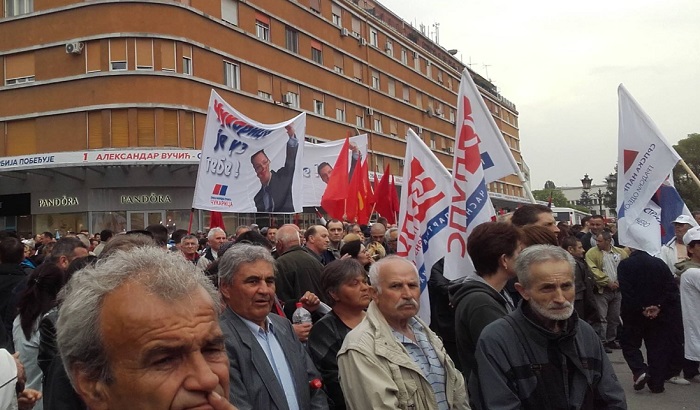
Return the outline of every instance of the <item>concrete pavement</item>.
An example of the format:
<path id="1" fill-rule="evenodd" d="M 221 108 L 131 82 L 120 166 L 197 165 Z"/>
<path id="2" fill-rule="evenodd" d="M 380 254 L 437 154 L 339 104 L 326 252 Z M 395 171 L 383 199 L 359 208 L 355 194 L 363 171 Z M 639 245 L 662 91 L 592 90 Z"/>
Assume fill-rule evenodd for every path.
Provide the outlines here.
<path id="1" fill-rule="evenodd" d="M 646 386 L 644 390 L 638 391 L 634 391 L 632 374 L 623 357 L 621 350 L 614 350 L 612 354 L 607 354 L 612 363 L 615 371 L 625 391 L 629 410 L 680 410 L 685 409 L 700 410 L 700 383 L 691 383 L 691 385 L 682 386 L 669 383 L 665 383 L 665 392 L 658 394 L 652 394 Z"/>

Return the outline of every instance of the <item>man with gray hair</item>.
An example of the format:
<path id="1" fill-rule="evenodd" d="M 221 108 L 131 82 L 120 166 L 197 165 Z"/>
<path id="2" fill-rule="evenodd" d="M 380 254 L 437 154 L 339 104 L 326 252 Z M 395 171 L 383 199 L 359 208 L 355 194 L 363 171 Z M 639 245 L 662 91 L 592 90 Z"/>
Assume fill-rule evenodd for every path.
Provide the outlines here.
<path id="1" fill-rule="evenodd" d="M 221 246 L 227 240 L 226 233 L 223 229 L 217 227 L 210 229 L 207 235 L 207 246 L 204 250 L 201 257 L 197 263 L 197 267 L 201 268 L 202 270 L 206 270 L 211 263 L 218 258 L 218 253 Z"/>
<path id="2" fill-rule="evenodd" d="M 515 311 L 489 325 L 483 330 L 477 343 L 476 354 L 478 380 L 481 397 L 479 408 L 488 409 L 604 409 L 627 409 L 625 395 L 596 333 L 586 322 L 578 318 L 574 310 L 575 289 L 574 260 L 564 249 L 550 245 L 535 245 L 525 249 L 517 259 L 515 268 L 518 278 L 517 289 L 524 299 Z"/>
<path id="3" fill-rule="evenodd" d="M 346 336 L 338 355 L 339 377 L 348 409 L 403 408 L 427 409 L 469 409 L 463 377 L 447 354 L 439 338 L 429 329 L 428 325 L 417 317 L 420 295 L 420 280 L 415 266 L 405 259 L 397 256 L 388 256 L 373 264 L 369 272 L 372 289 L 372 301 L 368 308 L 365 319 Z"/>
<path id="4" fill-rule="evenodd" d="M 268 250 L 263 247 L 245 244 L 237 244 L 226 251 L 219 263 L 219 289 L 226 305 L 220 321 L 225 337 L 226 350 L 230 361 L 230 396 L 233 403 L 241 409 L 328 409 L 327 398 L 320 385 L 320 376 L 305 348 L 297 338 L 291 324 L 286 318 L 270 313 L 275 299 L 275 282 L 274 261 Z"/>
<path id="5" fill-rule="evenodd" d="M 229 402 L 229 365 L 224 344 L 224 337 L 218 322 L 220 311 L 219 296 L 210 281 L 190 263 L 178 255 L 150 245 L 126 251 L 118 251 L 100 263 L 77 272 L 65 287 L 57 325 L 59 351 L 71 382 L 88 407 L 92 409 L 176 409 L 209 406 L 215 409 L 235 409 Z"/>

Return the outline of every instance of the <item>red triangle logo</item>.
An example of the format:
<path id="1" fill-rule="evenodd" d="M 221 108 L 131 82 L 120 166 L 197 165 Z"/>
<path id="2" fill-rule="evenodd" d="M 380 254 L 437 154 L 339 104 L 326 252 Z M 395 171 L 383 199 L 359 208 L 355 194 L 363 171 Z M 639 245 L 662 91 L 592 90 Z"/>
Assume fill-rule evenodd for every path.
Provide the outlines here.
<path id="1" fill-rule="evenodd" d="M 633 164 L 637 157 L 639 153 L 638 151 L 628 150 L 624 150 L 623 155 L 624 169 L 624 173 L 626 173 Z"/>

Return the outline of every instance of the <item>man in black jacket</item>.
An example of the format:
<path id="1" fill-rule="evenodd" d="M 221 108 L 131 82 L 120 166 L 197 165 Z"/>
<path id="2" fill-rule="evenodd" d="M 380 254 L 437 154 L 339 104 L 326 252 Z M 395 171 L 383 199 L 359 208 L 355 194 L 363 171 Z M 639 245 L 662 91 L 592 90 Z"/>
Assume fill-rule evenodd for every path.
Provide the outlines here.
<path id="1" fill-rule="evenodd" d="M 668 267 L 661 259 L 653 257 L 641 250 L 634 250 L 630 257 L 620 262 L 618 269 L 618 279 L 622 295 L 621 314 L 624 325 L 620 340 L 624 357 L 633 373 L 635 390 L 641 390 L 647 382 L 652 393 L 660 393 L 664 391 L 664 384 L 668 371 L 668 365 L 674 352 L 673 345 L 675 339 L 669 336 L 673 322 L 679 319 L 681 314 L 679 290 Z M 648 365 L 644 362 L 644 358 L 640 350 L 642 342 L 646 345 Z"/>
<path id="2" fill-rule="evenodd" d="M 474 355 L 477 341 L 482 331 L 487 325 L 514 310 L 513 303 L 504 288 L 507 281 L 515 276 L 514 264 L 522 248 L 520 240 L 520 232 L 516 227 L 509 223 L 488 222 L 475 227 L 467 241 L 467 250 L 476 270 L 475 274 L 469 271 L 467 280 L 450 288 L 451 302 L 455 309 L 455 330 L 460 361 L 467 384 L 472 405 L 478 403 L 478 391 L 473 391 L 470 376 L 476 377 L 476 363 Z"/>
<path id="3" fill-rule="evenodd" d="M 561 247 L 571 254 L 576 264 L 575 269 L 575 301 L 574 303 L 575 309 L 581 319 L 592 325 L 600 321 L 600 317 L 594 295 L 595 283 L 592 272 L 583 258 L 585 253 L 581 241 L 575 237 L 571 236 L 562 240 Z M 606 348 L 606 352 L 612 353 L 612 349 Z"/>
<path id="4" fill-rule="evenodd" d="M 27 275 L 20 265 L 24 257 L 24 247 L 18 238 L 11 237 L 6 237 L 0 240 L 0 320 L 2 320 L 0 328 L 0 348 L 6 348 L 10 353 L 14 352 L 12 340 L 12 326 L 14 318 L 17 314 L 16 309 L 20 289 L 23 289 L 26 281 Z"/>

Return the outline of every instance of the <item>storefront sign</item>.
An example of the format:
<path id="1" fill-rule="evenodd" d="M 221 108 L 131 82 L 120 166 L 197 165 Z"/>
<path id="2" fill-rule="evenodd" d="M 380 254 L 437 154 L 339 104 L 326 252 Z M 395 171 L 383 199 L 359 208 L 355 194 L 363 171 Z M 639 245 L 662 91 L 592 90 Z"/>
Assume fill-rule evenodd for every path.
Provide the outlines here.
<path id="1" fill-rule="evenodd" d="M 49 207 L 61 207 L 76 206 L 80 205 L 79 201 L 77 197 L 70 197 L 63 195 L 62 197 L 48 198 L 42 198 L 38 199 L 40 208 Z"/>
<path id="2" fill-rule="evenodd" d="M 121 195 L 120 200 L 120 204 L 168 204 L 172 203 L 171 195 L 164 195 L 153 193 L 149 195 Z"/>

